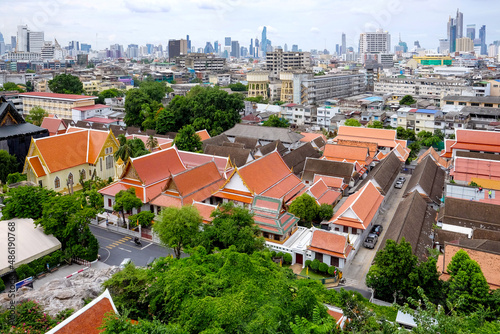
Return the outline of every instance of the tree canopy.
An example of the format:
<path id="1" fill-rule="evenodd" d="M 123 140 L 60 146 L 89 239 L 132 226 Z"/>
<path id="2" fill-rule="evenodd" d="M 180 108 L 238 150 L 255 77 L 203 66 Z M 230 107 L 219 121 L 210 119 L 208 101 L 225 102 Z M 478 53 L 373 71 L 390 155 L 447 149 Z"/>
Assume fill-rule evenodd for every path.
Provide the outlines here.
<path id="1" fill-rule="evenodd" d="M 292 213 L 298 217 L 303 221 L 309 224 L 317 218 L 319 210 L 319 206 L 314 198 L 306 193 L 304 193 L 293 201 L 290 205 L 289 212 Z"/>
<path id="2" fill-rule="evenodd" d="M 118 139 L 120 146 L 114 154 L 115 161 L 120 158 L 125 162 L 130 158 L 134 158 L 151 153 L 146 148 L 144 142 L 138 138 L 128 139 L 122 134 L 118 135 Z"/>
<path id="3" fill-rule="evenodd" d="M 158 235 L 161 241 L 165 246 L 173 249 L 175 254 L 176 258 L 180 258 L 182 248 L 188 246 L 192 246 L 195 240 L 199 238 L 202 219 L 196 208 L 192 206 L 184 206 L 180 208 L 168 207 L 161 211 L 158 221 L 153 227 L 154 230 Z"/>
<path id="4" fill-rule="evenodd" d="M 368 124 L 367 127 L 370 128 L 375 128 L 382 129 L 384 128 L 384 124 L 380 121 L 373 121 L 372 124 Z"/>
<path id="5" fill-rule="evenodd" d="M 229 94 L 225 91 L 216 87 L 210 87 L 194 86 L 186 96 L 175 96 L 165 109 L 158 113 L 156 129 L 158 133 L 175 132 L 186 125 L 191 124 L 196 131 L 205 129 L 213 136 L 217 135 L 233 127 L 237 123 L 239 123 L 241 118 L 239 113 L 244 107 L 243 99 L 242 95 L 237 93 Z"/>
<path id="6" fill-rule="evenodd" d="M 115 202 L 113 206 L 113 210 L 117 211 L 122 213 L 123 222 L 125 222 L 125 212 L 131 211 L 133 209 L 139 209 L 143 204 L 141 200 L 137 197 L 135 192 L 135 188 L 132 187 L 126 190 L 121 190 L 116 194 L 115 198 Z"/>
<path id="7" fill-rule="evenodd" d="M 42 216 L 43 208 L 43 204 L 49 201 L 50 198 L 56 195 L 55 191 L 47 190 L 48 189 L 35 186 L 22 186 L 10 189 L 7 196 L 4 201 L 5 206 L 2 210 L 2 215 L 3 219 L 22 218 L 31 218 L 36 220 Z"/>
<path id="8" fill-rule="evenodd" d="M 406 95 L 399 101 L 400 105 L 411 105 L 416 103 L 417 101 L 410 95 Z"/>
<path id="9" fill-rule="evenodd" d="M 2 183 L 6 183 L 8 175 L 12 173 L 18 172 L 19 165 L 17 159 L 14 155 L 10 155 L 6 150 L 0 150 L 0 180 Z"/>
<path id="10" fill-rule="evenodd" d="M 344 125 L 348 126 L 359 127 L 361 126 L 361 124 L 358 119 L 350 118 L 352 119 L 347 119 L 344 124 Z"/>
<path id="11" fill-rule="evenodd" d="M 37 126 L 38 126 L 42 125 L 43 119 L 49 115 L 44 109 L 38 106 L 36 106 L 31 109 L 26 117 L 26 121 L 27 121 Z"/>
<path id="12" fill-rule="evenodd" d="M 147 94 L 151 100 L 162 103 L 161 102 L 163 98 L 164 99 L 166 95 L 167 89 L 167 88 L 165 84 L 166 83 L 153 81 L 146 80 L 141 82 L 139 86 L 140 90 Z"/>
<path id="13" fill-rule="evenodd" d="M 235 246 L 237 251 L 250 254 L 256 251 L 264 249 L 264 239 L 260 237 L 260 229 L 256 226 L 251 213 L 247 209 L 234 205 L 231 201 L 222 205 L 212 213 L 213 221 L 209 224 L 204 226 L 204 230 L 202 234 L 202 244 L 210 253 L 214 248 L 225 249 L 233 245 Z"/>
<path id="14" fill-rule="evenodd" d="M 19 85 L 13 82 L 6 82 L 5 84 L 4 82 L 2 89 L 0 89 L 0 91 L 19 91 L 17 92 L 22 93 L 25 91 Z"/>
<path id="15" fill-rule="evenodd" d="M 70 74 L 58 74 L 53 79 L 48 82 L 48 86 L 50 90 L 54 93 L 67 94 L 83 94 L 84 90 L 83 89 L 83 85 L 79 78 Z"/>
<path id="16" fill-rule="evenodd" d="M 124 92 L 115 88 L 111 88 L 103 91 L 98 94 L 98 99 L 94 102 L 97 104 L 104 104 L 106 98 L 111 98 L 122 97 L 125 95 Z"/>
<path id="17" fill-rule="evenodd" d="M 229 89 L 230 87 L 231 91 L 247 91 L 247 86 L 239 82 L 234 84 L 229 84 L 228 87 Z"/>
<path id="18" fill-rule="evenodd" d="M 268 120 L 267 120 L 263 122 L 263 126 L 273 127 L 277 127 L 288 128 L 290 125 L 287 119 L 283 118 L 280 118 L 276 115 L 271 115 Z"/>
<path id="19" fill-rule="evenodd" d="M 141 112 L 144 104 L 150 104 L 150 97 L 143 90 L 139 89 L 131 89 L 126 92 L 125 107 L 125 114 L 124 121 L 127 126 L 134 126 L 141 127 L 145 119 L 145 115 Z"/>
<path id="20" fill-rule="evenodd" d="M 180 150 L 194 152 L 200 151 L 202 148 L 202 143 L 200 137 L 196 132 L 192 125 L 186 125 L 182 128 L 181 128 L 175 138 L 174 143 L 177 147 Z"/>

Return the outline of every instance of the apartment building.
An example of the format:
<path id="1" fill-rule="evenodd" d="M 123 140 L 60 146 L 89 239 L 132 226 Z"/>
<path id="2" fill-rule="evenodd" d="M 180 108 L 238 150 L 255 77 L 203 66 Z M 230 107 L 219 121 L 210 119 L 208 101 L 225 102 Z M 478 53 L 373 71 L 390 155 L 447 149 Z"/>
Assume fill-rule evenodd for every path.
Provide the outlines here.
<path id="1" fill-rule="evenodd" d="M 317 118 L 316 125 L 322 128 L 329 129 L 332 123 L 332 117 L 333 117 L 340 114 L 340 108 L 337 106 L 325 105 L 326 106 L 318 107 L 317 110 Z"/>
<path id="2" fill-rule="evenodd" d="M 181 67 L 193 69 L 196 71 L 213 71 L 218 72 L 224 70 L 226 65 L 226 59 L 212 55 L 208 55 L 203 53 L 190 53 L 176 58 L 176 65 Z"/>
<path id="3" fill-rule="evenodd" d="M 466 94 L 470 95 L 474 95 L 472 87 L 468 86 L 466 80 L 447 80 L 427 78 L 386 78 L 374 83 L 374 93 L 382 95 L 387 94 L 402 95 L 400 96 L 411 95 L 415 97 L 430 98 L 439 101 L 443 95 L 462 95 Z"/>
<path id="4" fill-rule="evenodd" d="M 301 88 L 301 103 L 304 104 L 319 105 L 330 99 L 334 99 L 357 95 L 364 93 L 366 89 L 365 80 L 365 75 L 362 73 L 348 73 L 344 74 L 339 74 L 315 76 L 303 81 Z M 294 81 L 294 103 L 296 94 L 295 92 L 297 88 Z"/>
<path id="5" fill-rule="evenodd" d="M 266 70 L 270 72 L 270 76 L 277 78 L 279 77 L 280 72 L 284 71 L 305 70 L 311 70 L 312 68 L 310 56 L 310 52 L 284 52 L 281 48 L 273 52 L 266 52 Z"/>
<path id="6" fill-rule="evenodd" d="M 292 103 L 288 103 L 281 106 L 281 115 L 287 119 L 289 123 L 299 126 L 307 126 L 316 125 L 317 114 L 316 107 L 308 105 L 306 106 Z"/>
<path id="7" fill-rule="evenodd" d="M 402 107 L 397 110 L 397 126 L 413 130 L 417 133 L 423 131 L 427 131 L 433 133 L 436 128 L 441 129 L 442 131 L 443 127 L 441 124 L 443 116 L 443 112 L 439 110 L 423 109 L 419 109 L 407 107 Z"/>
<path id="8" fill-rule="evenodd" d="M 254 97 L 261 96 L 265 99 L 269 98 L 268 97 L 269 77 L 269 73 L 264 71 L 258 71 L 256 72 L 251 72 L 247 74 L 248 90 L 248 97 Z"/>
<path id="9" fill-rule="evenodd" d="M 94 106 L 97 98 L 96 96 L 90 96 L 67 94 L 61 94 L 42 92 L 30 92 L 26 93 L 23 93 L 19 95 L 23 103 L 23 110 L 26 115 L 32 108 L 39 106 L 49 113 L 55 115 L 60 118 L 65 118 L 69 119 L 72 118 L 72 110 L 79 107 Z"/>
<path id="10" fill-rule="evenodd" d="M 442 97 L 441 102 L 441 106 L 463 106 L 474 107 L 495 108 L 500 108 L 500 97 L 492 96 L 459 96 L 458 94 L 454 95 L 451 94 L 446 96 Z"/>

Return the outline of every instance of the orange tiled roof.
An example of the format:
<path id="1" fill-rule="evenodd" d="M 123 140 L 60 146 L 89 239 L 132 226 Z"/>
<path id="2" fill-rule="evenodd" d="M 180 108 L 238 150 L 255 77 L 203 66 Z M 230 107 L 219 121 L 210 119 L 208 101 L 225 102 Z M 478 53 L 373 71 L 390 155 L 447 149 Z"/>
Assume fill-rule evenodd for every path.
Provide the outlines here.
<path id="1" fill-rule="evenodd" d="M 42 122 L 41 126 L 39 126 L 48 130 L 50 134 L 57 134 L 60 130 L 61 124 L 65 130 L 66 126 L 62 120 L 62 119 L 53 118 L 49 117 L 45 117 Z"/>
<path id="2" fill-rule="evenodd" d="M 327 204 L 332 205 L 341 195 L 340 191 L 328 190 L 323 195 L 318 198 L 317 197 L 317 201 L 320 205 L 323 204 Z"/>
<path id="3" fill-rule="evenodd" d="M 317 199 L 323 195 L 327 190 L 328 192 L 328 188 L 325 183 L 321 178 L 320 180 L 316 181 L 309 189 L 310 193 Z"/>
<path id="4" fill-rule="evenodd" d="M 35 157 L 31 157 L 27 158 L 33 170 L 37 176 L 37 177 L 41 177 L 46 175 L 45 171 L 41 162 L 38 156 L 33 156 Z"/>
<path id="5" fill-rule="evenodd" d="M 239 169 L 239 173 L 249 189 L 255 193 L 260 194 L 278 183 L 278 182 L 291 174 L 290 170 L 283 160 L 278 152 L 274 151 L 273 152 L 244 166 Z"/>
<path id="6" fill-rule="evenodd" d="M 216 210 L 217 206 L 199 202 L 194 202 L 193 205 L 198 211 L 203 219 L 204 223 L 208 223 L 212 221 L 214 217 L 211 217 L 212 212 Z"/>
<path id="7" fill-rule="evenodd" d="M 176 207 L 180 208 L 182 206 L 181 199 L 178 197 L 162 194 L 160 194 L 149 203 L 152 205 L 154 205 L 162 207 Z"/>
<path id="8" fill-rule="evenodd" d="M 207 139 L 210 139 L 211 137 L 206 129 L 204 129 L 202 130 L 196 131 L 196 134 L 198 134 L 200 138 L 201 141 L 203 141 Z"/>
<path id="9" fill-rule="evenodd" d="M 347 246 L 347 240 L 345 236 L 317 229 L 313 231 L 313 236 L 311 242 L 311 247 L 314 247 L 338 253 L 343 254 Z"/>
<path id="10" fill-rule="evenodd" d="M 168 179 L 171 174 L 178 174 L 186 169 L 179 156 L 175 147 L 173 147 L 168 149 L 162 150 L 143 156 L 136 158 L 132 158 L 130 162 L 145 185 L 148 185 L 159 181 Z"/>
<path id="11" fill-rule="evenodd" d="M 34 139 L 34 142 L 48 169 L 51 173 L 87 163 L 95 164 L 98 156 L 109 134 L 107 131 L 92 130 L 88 129 L 85 130 L 70 128 L 66 134 L 55 136 Z"/>
<path id="12" fill-rule="evenodd" d="M 288 195 L 292 196 L 294 194 L 304 187 L 304 186 L 300 179 L 295 175 L 296 174 L 291 173 L 284 178 L 284 179 L 279 181 L 269 189 L 262 193 L 263 196 L 274 198 L 280 198 L 285 197 Z"/>
<path id="13" fill-rule="evenodd" d="M 300 134 L 304 136 L 304 137 L 299 140 L 302 142 L 311 142 L 315 139 L 319 137 L 322 137 L 325 142 L 327 141 L 326 137 L 322 134 L 314 133 L 301 132 Z"/>
<path id="14" fill-rule="evenodd" d="M 174 182 L 177 189 L 181 196 L 187 196 L 199 190 L 204 187 L 214 184 L 219 183 L 223 180 L 214 162 L 210 162 L 203 165 L 182 172 L 173 176 L 170 182 Z M 213 189 L 218 191 L 218 186 L 217 189 Z"/>
<path id="15" fill-rule="evenodd" d="M 115 196 L 119 191 L 123 190 L 127 190 L 132 187 L 135 188 L 135 192 L 137 197 L 141 199 L 145 198 L 144 197 L 144 191 L 142 187 L 135 185 L 133 185 L 123 180 L 119 181 L 111 184 L 106 187 L 99 190 L 99 193 L 110 196 Z"/>
<path id="16" fill-rule="evenodd" d="M 326 144 L 324 151 L 324 157 L 329 160 L 333 160 L 340 161 L 347 160 L 348 162 L 352 162 L 357 161 L 361 163 L 365 162 L 370 158 L 369 151 L 367 147 L 352 146 L 348 146 L 336 144 Z"/>
<path id="17" fill-rule="evenodd" d="M 378 150 L 378 145 L 376 142 L 360 141 L 351 140 L 345 139 L 337 139 L 336 142 L 340 145 L 350 146 L 357 147 L 367 147 L 369 151 L 370 156 L 373 158 L 377 152 Z"/>
<path id="18" fill-rule="evenodd" d="M 405 162 L 408 159 L 410 151 L 409 149 L 405 148 L 400 144 L 398 142 L 398 144 L 394 149 L 397 153 L 397 155 L 401 162 Z"/>
<path id="19" fill-rule="evenodd" d="M 490 179 L 500 181 L 500 161 L 475 159 L 473 158 L 459 157 L 455 157 L 454 166 L 451 175 L 453 175 L 455 180 L 460 181 L 465 181 L 469 183 L 473 177 L 476 178 Z"/>
<path id="20" fill-rule="evenodd" d="M 427 155 L 430 155 L 437 164 L 442 167 L 447 169 L 450 165 L 450 161 L 446 161 L 444 158 L 439 155 L 433 147 L 430 147 L 427 151 L 418 158 L 417 164 L 421 162 Z"/>
<path id="21" fill-rule="evenodd" d="M 330 221 L 330 223 L 338 224 L 342 225 L 351 221 L 356 224 L 360 224 L 362 229 L 366 229 L 368 225 L 375 215 L 384 198 L 384 197 L 376 188 L 370 180 L 366 185 L 354 194 L 348 197 L 341 207 L 337 211 Z"/>
<path id="22" fill-rule="evenodd" d="M 314 183 L 320 179 L 322 179 L 326 185 L 330 188 L 337 188 L 339 189 L 344 187 L 342 186 L 346 186 L 344 182 L 344 179 L 339 177 L 326 176 L 317 174 L 314 175 L 313 183 Z"/>
<path id="23" fill-rule="evenodd" d="M 214 161 L 218 169 L 221 174 L 229 170 L 229 157 L 221 157 L 198 153 L 183 151 L 178 151 L 178 155 L 186 167 L 190 168 L 202 165 L 210 161 Z"/>

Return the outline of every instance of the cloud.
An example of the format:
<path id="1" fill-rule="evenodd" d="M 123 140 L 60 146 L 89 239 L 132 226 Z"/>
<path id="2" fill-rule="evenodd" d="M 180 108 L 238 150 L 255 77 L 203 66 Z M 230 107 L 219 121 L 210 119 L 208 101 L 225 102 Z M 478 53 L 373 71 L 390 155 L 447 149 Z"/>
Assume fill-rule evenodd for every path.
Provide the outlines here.
<path id="1" fill-rule="evenodd" d="M 311 27 L 310 32 L 313 33 L 318 34 L 320 31 L 320 29 L 316 27 Z"/>
<path id="2" fill-rule="evenodd" d="M 160 0 L 143 0 L 139 1 L 135 0 L 125 0 L 124 2 L 127 9 L 133 12 L 138 13 L 147 13 L 166 12 L 170 12 L 171 8 L 170 4 L 164 1 Z"/>

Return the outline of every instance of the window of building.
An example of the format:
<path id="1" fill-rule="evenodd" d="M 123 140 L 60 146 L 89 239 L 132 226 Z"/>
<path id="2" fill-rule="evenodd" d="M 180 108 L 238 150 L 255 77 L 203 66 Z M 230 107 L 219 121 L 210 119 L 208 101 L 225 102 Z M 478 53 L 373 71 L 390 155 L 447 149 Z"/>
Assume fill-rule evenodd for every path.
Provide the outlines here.
<path id="1" fill-rule="evenodd" d="M 427 117 L 430 118 L 432 116 L 428 114 Z"/>
<path id="2" fill-rule="evenodd" d="M 485 103 L 484 106 L 487 107 L 493 107 L 493 104 L 487 103 Z"/>
<path id="3" fill-rule="evenodd" d="M 416 121 L 416 123 L 420 123 L 420 121 Z"/>
<path id="4" fill-rule="evenodd" d="M 453 101 L 447 101 L 446 104 L 449 105 L 453 105 L 454 104 Z"/>
<path id="5" fill-rule="evenodd" d="M 465 106 L 466 104 L 466 102 L 459 102 L 458 105 Z"/>
<path id="6" fill-rule="evenodd" d="M 60 181 L 59 177 L 56 177 L 54 181 L 54 187 L 57 188 L 55 189 L 60 188 Z"/>
<path id="7" fill-rule="evenodd" d="M 471 103 L 471 106 L 479 106 L 479 103 Z"/>
<path id="8" fill-rule="evenodd" d="M 112 201 L 112 199 L 110 198 L 108 198 L 108 207 L 112 207 L 113 206 Z"/>
<path id="9" fill-rule="evenodd" d="M 106 156 L 106 169 L 110 169 L 113 168 L 113 163 L 114 159 L 113 156 L 109 155 L 111 156 Z"/>

